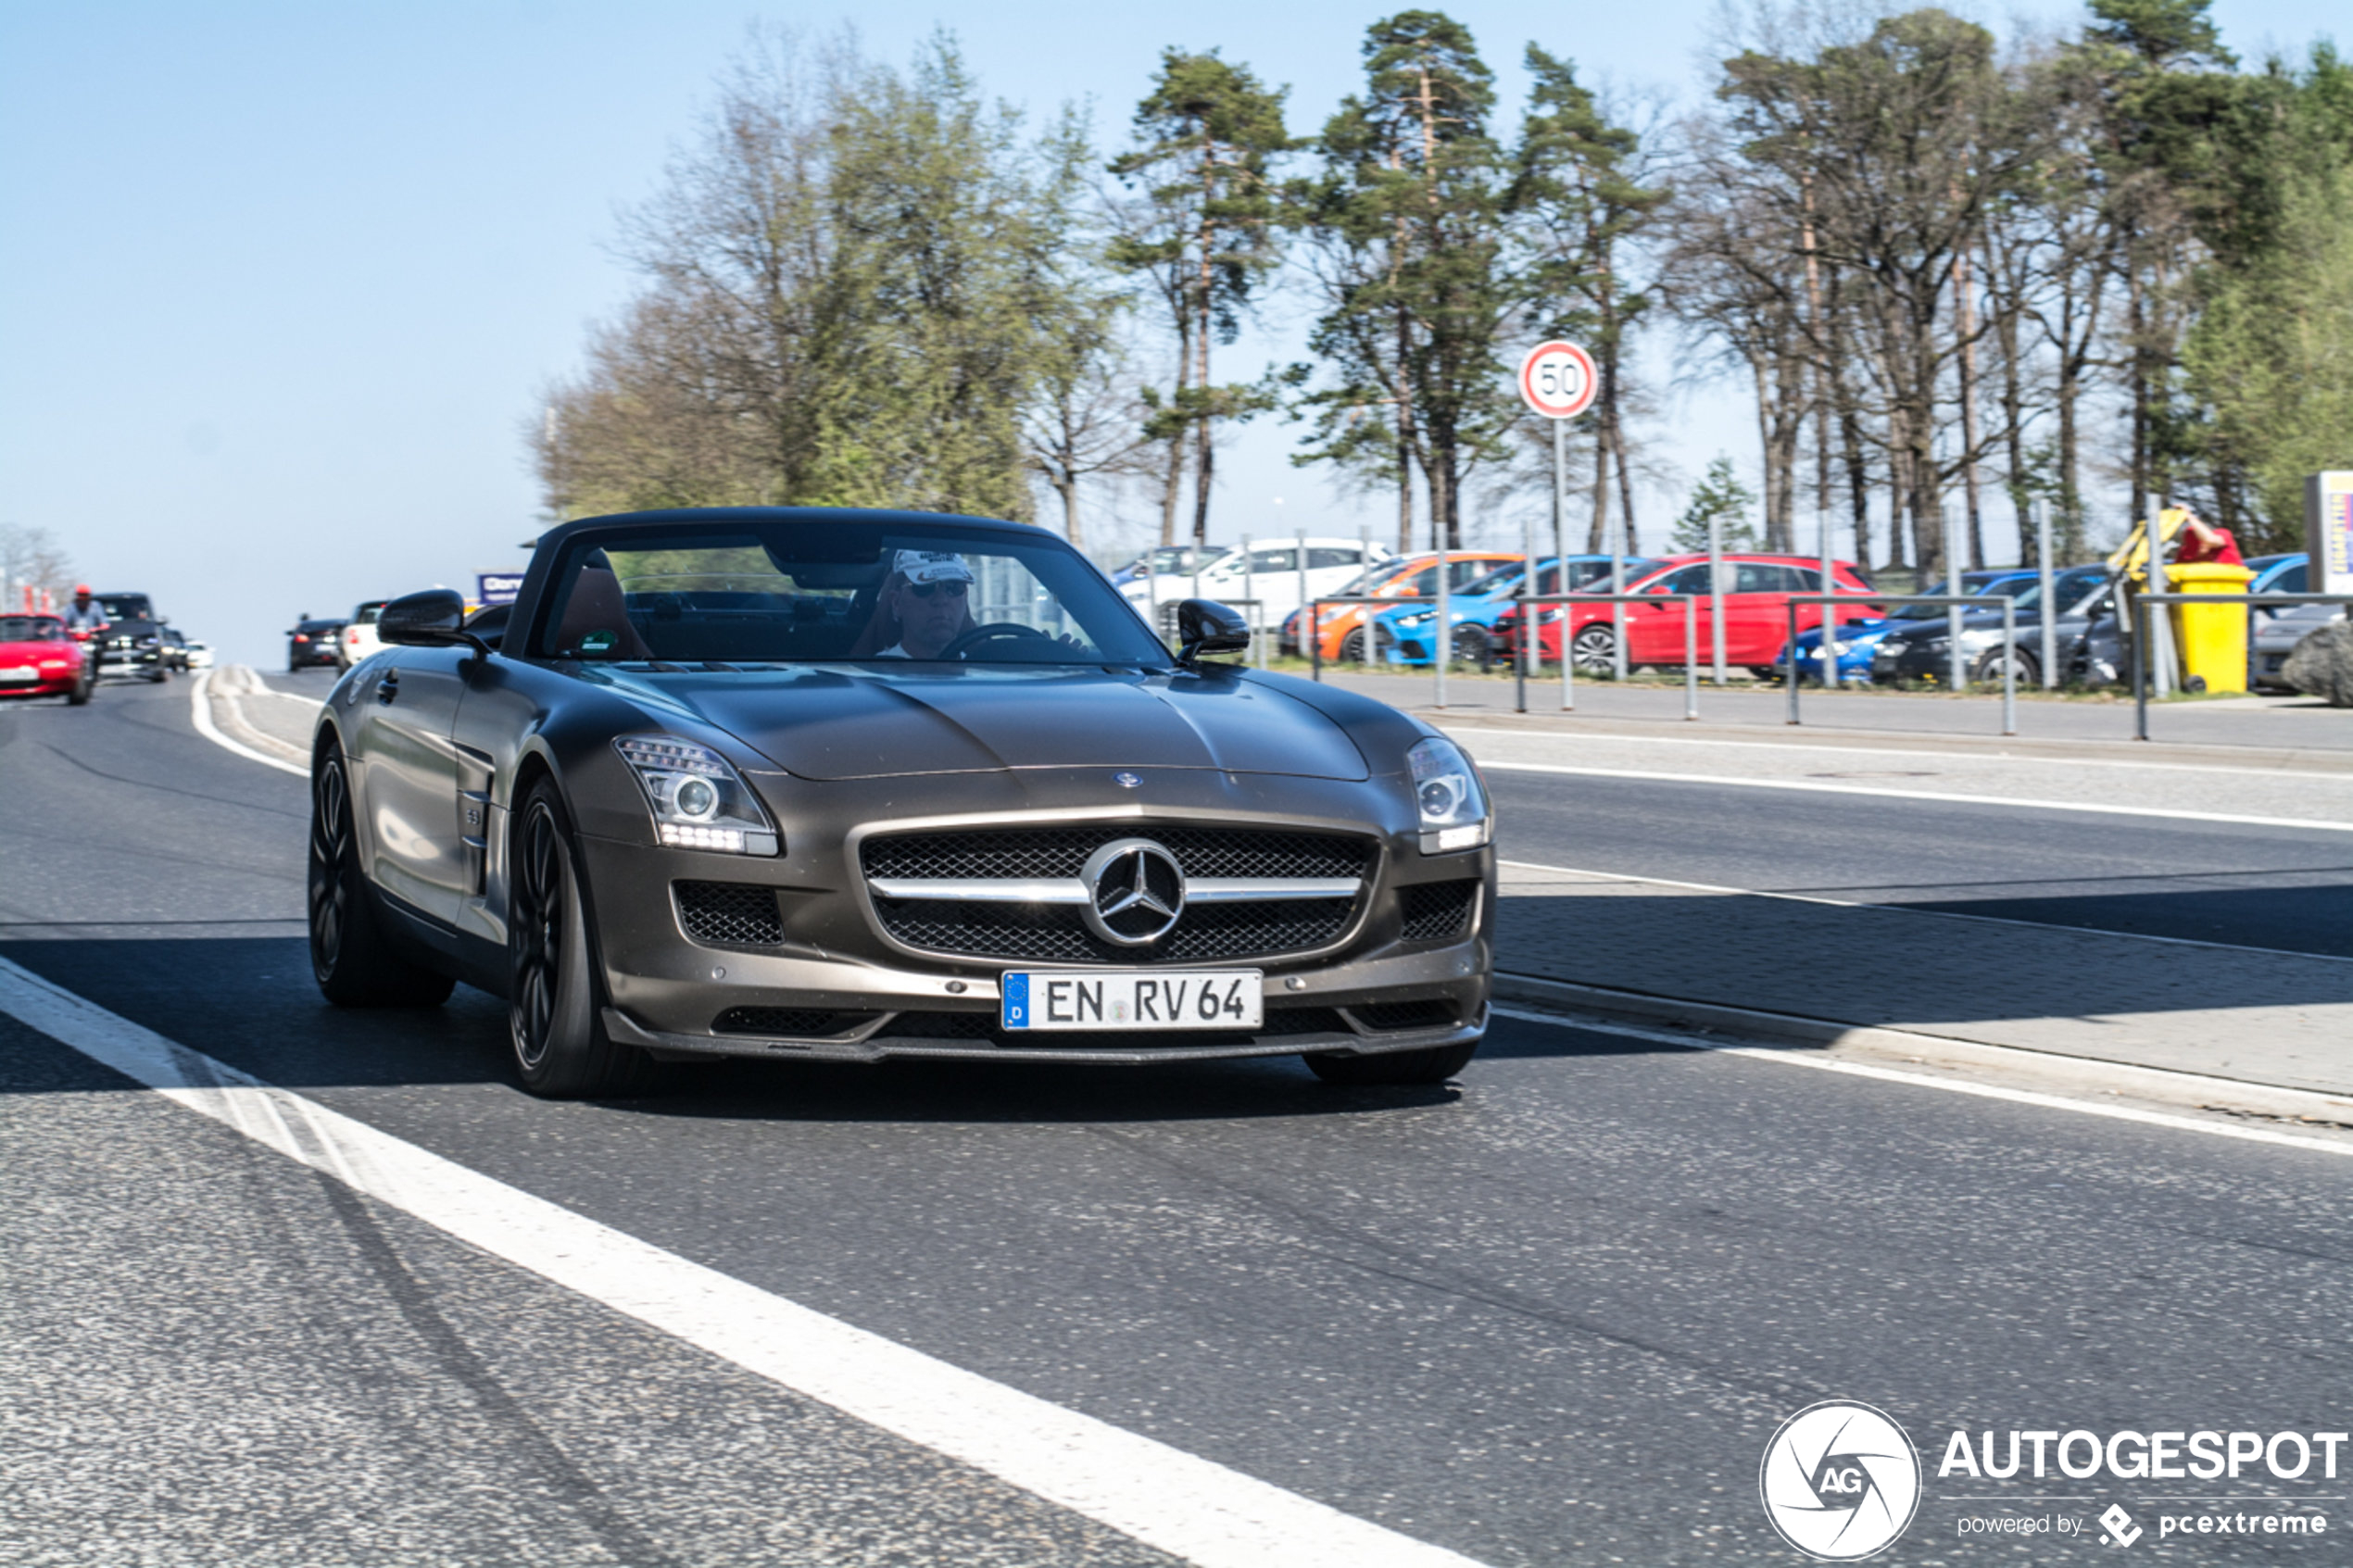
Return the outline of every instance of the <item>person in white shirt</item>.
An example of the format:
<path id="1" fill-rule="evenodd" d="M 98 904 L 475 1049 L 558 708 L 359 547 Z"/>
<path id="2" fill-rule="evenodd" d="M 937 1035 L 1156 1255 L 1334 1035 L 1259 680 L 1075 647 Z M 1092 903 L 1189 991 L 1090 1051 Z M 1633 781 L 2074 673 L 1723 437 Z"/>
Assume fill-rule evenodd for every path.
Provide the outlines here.
<path id="1" fill-rule="evenodd" d="M 876 659 L 937 659 L 950 642 L 973 626 L 967 601 L 975 576 L 962 554 L 945 551 L 900 550 L 896 553 L 893 575 L 880 596 L 883 612 L 898 625 L 898 640 L 871 656 Z"/>

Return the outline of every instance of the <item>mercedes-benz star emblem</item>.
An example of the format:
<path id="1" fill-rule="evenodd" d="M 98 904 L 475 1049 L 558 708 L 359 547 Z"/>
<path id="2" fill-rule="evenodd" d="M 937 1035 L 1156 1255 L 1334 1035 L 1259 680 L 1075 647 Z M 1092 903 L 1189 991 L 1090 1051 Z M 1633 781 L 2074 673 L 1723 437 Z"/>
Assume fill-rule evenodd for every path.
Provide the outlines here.
<path id="1" fill-rule="evenodd" d="M 1125 789 L 1135 789 L 1140 787 L 1143 781 L 1139 775 L 1130 771 L 1121 771 L 1114 774 L 1114 782 Z"/>
<path id="2" fill-rule="evenodd" d="M 1088 928 L 1103 940 L 1119 946 L 1141 947 L 1158 940 L 1176 925 L 1185 905 L 1186 881 L 1181 868 L 1168 849 L 1146 838 L 1124 838 L 1103 845 L 1088 859 L 1080 872 L 1090 897 L 1081 914 Z"/>

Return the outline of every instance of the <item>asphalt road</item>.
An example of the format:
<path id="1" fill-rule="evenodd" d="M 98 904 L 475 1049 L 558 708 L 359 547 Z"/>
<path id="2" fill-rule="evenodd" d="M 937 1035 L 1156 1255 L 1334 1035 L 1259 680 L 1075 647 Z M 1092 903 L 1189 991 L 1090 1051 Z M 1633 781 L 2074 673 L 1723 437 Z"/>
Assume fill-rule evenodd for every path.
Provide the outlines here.
<path id="1" fill-rule="evenodd" d="M 1286 1061 L 1090 1073 L 978 1065 L 729 1064 L 656 1101 L 549 1106 L 520 1094 L 504 1065 L 501 1005 L 469 989 L 430 1013 L 337 1013 L 310 986 L 297 925 L 304 784 L 200 741 L 178 684 L 107 688 L 89 709 L 0 709 L 0 779 L 12 804 L 0 834 L 0 956 L 173 1040 L 633 1236 L 988 1377 L 1487 1563 L 1790 1562 L 1757 1504 L 1757 1460 L 1779 1422 L 1818 1399 L 1868 1399 L 1902 1421 L 1929 1461 L 1925 1501 L 1890 1562 L 2047 1561 L 2107 1549 L 2092 1539 L 1957 1537 L 1964 1514 L 2154 1511 L 2147 1483 L 1938 1479 L 1935 1461 L 1953 1428 L 2344 1430 L 2353 1424 L 2353 1241 L 2345 1159 L 1503 1018 L 1457 1088 L 1334 1092 Z M 13 1564 L 1151 1562 L 1165 1559 L 1075 1514 L 761 1380 L 342 1188 L 0 1017 L 0 1561 Z M 2116 830 L 1976 807 L 1744 797 L 1567 778 L 1499 782 L 1510 855 L 1748 887 L 1832 886 L 2054 919 L 2161 866 L 2184 907 L 2207 882 L 2276 876 L 2297 846 L 2233 829 Z M 2143 1538 L 2133 1552 L 2172 1562 L 2341 1560 L 2353 1482 L 2257 1477 L 2169 1492 L 2293 1497 L 2339 1527 L 2327 1537 Z M 2228 911 L 2216 929 L 2281 947 L 2299 923 Z"/>

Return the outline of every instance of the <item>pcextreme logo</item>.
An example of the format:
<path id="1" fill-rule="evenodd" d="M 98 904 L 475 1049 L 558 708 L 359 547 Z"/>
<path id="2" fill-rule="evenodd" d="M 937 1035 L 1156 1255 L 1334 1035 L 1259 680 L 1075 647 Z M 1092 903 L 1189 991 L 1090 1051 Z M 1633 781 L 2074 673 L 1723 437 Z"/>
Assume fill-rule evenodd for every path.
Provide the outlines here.
<path id="1" fill-rule="evenodd" d="M 1760 1468 L 1760 1495 L 1768 1519 L 1789 1546 L 1818 1561 L 1847 1562 L 1869 1558 L 1896 1541 L 1911 1524 L 1921 1497 L 1921 1463 L 1907 1436 L 1894 1420 L 1871 1405 L 1831 1399 L 1810 1406 L 1785 1421 L 1768 1444 Z"/>

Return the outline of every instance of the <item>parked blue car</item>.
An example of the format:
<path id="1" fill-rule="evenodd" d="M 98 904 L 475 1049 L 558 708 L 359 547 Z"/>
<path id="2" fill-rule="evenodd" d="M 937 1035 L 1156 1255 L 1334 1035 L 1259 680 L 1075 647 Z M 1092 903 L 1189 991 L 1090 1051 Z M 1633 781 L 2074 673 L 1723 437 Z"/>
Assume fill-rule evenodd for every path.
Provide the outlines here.
<path id="1" fill-rule="evenodd" d="M 1524 574 L 1523 567 L 1515 561 L 1468 583 L 1450 596 L 1449 612 L 1453 624 L 1453 660 L 1486 665 L 1494 652 L 1493 626 L 1496 617 L 1511 607 Z M 1385 663 L 1426 668 L 1434 662 L 1436 605 L 1428 598 L 1407 600 L 1377 615 L 1374 623 L 1377 652 Z M 1608 579 L 1611 557 L 1575 554 L 1567 558 L 1567 591 L 1574 592 Z M 1562 593 L 1561 558 L 1547 557 L 1539 560 L 1538 589 L 1540 596 Z M 1658 563 L 1637 558 L 1626 558 L 1627 581 L 1631 582 Z"/>

